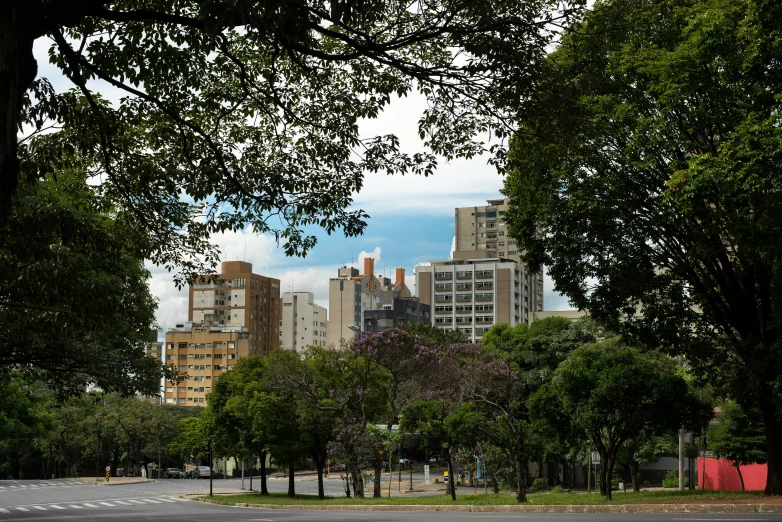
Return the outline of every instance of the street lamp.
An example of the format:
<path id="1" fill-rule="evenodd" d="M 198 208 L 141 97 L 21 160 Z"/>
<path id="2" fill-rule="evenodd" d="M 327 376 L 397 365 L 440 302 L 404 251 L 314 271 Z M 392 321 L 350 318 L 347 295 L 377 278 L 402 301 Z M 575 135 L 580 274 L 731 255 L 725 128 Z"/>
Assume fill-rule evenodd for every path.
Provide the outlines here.
<path id="1" fill-rule="evenodd" d="M 352 331 L 359 334 L 359 336 L 362 332 L 361 329 L 358 325 L 352 324 L 353 325 L 348 325 L 348 328 Z"/>

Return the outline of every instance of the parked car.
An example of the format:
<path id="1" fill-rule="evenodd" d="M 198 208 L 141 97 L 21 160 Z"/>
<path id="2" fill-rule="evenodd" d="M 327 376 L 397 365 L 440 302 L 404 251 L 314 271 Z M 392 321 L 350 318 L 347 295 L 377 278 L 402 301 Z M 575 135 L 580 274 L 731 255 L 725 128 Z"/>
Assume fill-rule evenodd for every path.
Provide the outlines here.
<path id="1" fill-rule="evenodd" d="M 196 478 L 210 478 L 210 475 L 215 478 L 216 474 L 210 468 L 209 466 L 198 466 L 197 468 L 197 472 L 198 474 Z"/>
<path id="2" fill-rule="evenodd" d="M 177 468 L 167 468 L 166 471 L 166 478 L 180 478 L 181 473 L 179 469 Z"/>

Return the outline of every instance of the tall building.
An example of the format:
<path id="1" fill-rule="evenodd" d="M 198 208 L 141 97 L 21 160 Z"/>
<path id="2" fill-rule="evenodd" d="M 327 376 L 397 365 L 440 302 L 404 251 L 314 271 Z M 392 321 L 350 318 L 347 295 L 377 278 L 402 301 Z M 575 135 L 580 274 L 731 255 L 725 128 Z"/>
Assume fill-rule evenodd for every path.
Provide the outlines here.
<path id="1" fill-rule="evenodd" d="M 522 322 L 530 323 L 533 315 L 527 312 L 525 307 L 528 278 L 523 264 L 508 260 L 485 258 L 479 259 L 433 261 L 416 266 L 416 289 L 421 302 L 432 306 L 431 324 L 445 330 L 460 330 L 471 342 L 478 342 L 493 324 L 503 323 L 514 326 Z"/>
<path id="2" fill-rule="evenodd" d="M 454 259 L 469 259 L 494 258 L 521 263 L 521 253 L 518 249 L 516 241 L 507 236 L 505 217 L 508 207 L 508 198 L 487 200 L 487 205 L 482 206 L 455 208 L 455 245 L 456 249 L 453 254 Z M 524 307 L 526 316 L 531 312 L 543 311 L 543 278 L 542 273 L 525 272 L 524 285 L 530 289 L 525 294 Z M 529 317 L 528 322 L 533 319 Z"/>
<path id="3" fill-rule="evenodd" d="M 327 346 L 340 347 L 344 341 L 357 338 L 361 331 L 378 331 L 377 326 L 365 312 L 384 309 L 384 303 L 393 309 L 394 299 L 409 298 L 413 296 L 404 281 L 405 271 L 398 267 L 395 272 L 396 279 L 394 283 L 387 277 L 377 277 L 374 273 L 374 258 L 365 258 L 363 274 L 353 267 L 343 267 L 338 270 L 338 277 L 329 280 L 329 319 L 327 323 Z M 368 325 L 366 318 L 370 318 Z"/>
<path id="4" fill-rule="evenodd" d="M 151 333 L 150 339 L 155 339 L 155 341 L 147 343 L 144 348 L 146 356 L 156 358 L 162 366 L 164 363 L 164 342 L 156 342 L 157 336 L 157 330 L 153 330 Z M 153 395 L 151 396 L 144 396 L 144 399 L 157 404 L 161 403 L 161 395 Z"/>
<path id="5" fill-rule="evenodd" d="M 165 346 L 165 365 L 175 365 L 179 372 L 187 374 L 187 379 L 175 386 L 170 382 L 165 382 L 164 403 L 182 406 L 206 406 L 207 394 L 211 392 L 212 383 L 218 380 L 220 375 L 233 369 L 237 359 L 250 355 L 250 334 L 246 327 L 216 325 L 207 321 L 203 323 L 189 322 L 178 324 L 166 333 Z"/>
<path id="6" fill-rule="evenodd" d="M 203 323 L 208 322 L 213 325 L 248 329 L 249 337 L 249 354 L 267 355 L 272 348 L 276 347 L 279 339 L 280 280 L 252 273 L 252 263 L 237 261 L 226 261 L 221 264 L 221 272 L 213 280 L 203 279 L 190 286 L 188 320 L 194 323 Z"/>
<path id="7" fill-rule="evenodd" d="M 299 350 L 309 345 L 327 347 L 327 309 L 314 303 L 312 292 L 284 292 L 282 299 L 282 308 L 280 316 L 280 330 L 279 345 L 285 348 Z"/>

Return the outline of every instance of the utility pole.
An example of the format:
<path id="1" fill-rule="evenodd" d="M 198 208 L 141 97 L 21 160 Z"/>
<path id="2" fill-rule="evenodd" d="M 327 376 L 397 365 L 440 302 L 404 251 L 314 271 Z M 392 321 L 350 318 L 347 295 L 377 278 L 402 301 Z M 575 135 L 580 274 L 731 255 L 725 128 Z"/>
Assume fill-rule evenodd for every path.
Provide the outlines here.
<path id="1" fill-rule="evenodd" d="M 208 442 L 208 447 L 209 469 L 209 485 L 210 483 L 209 492 L 209 496 L 212 497 L 213 493 L 212 474 L 213 476 L 212 468 L 213 464 L 212 455 L 212 450 L 211 439 Z"/>

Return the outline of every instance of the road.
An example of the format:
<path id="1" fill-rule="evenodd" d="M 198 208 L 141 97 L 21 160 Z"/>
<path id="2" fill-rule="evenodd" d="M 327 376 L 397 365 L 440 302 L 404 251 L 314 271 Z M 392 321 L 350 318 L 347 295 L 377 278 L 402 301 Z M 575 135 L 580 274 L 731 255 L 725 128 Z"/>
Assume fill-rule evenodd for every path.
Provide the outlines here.
<path id="1" fill-rule="evenodd" d="M 629 520 L 635 522 L 782 522 L 782 515 L 735 515 L 673 514 L 667 515 L 537 514 L 403 512 L 310 511 L 266 510 L 209 505 L 179 498 L 184 493 L 202 490 L 207 485 L 205 481 L 174 480 L 112 486 L 99 486 L 68 480 L 37 481 L 0 481 L 0 522 L 62 520 L 85 521 L 120 521 L 151 520 L 212 522 L 230 520 L 268 522 L 285 522 L 358 521 L 370 519 L 374 522 L 460 522 L 464 521 L 509 522 L 522 519 L 526 522 L 596 522 Z M 221 489 L 240 485 L 238 480 L 214 481 Z M 284 490 L 284 481 L 270 481 L 273 490 Z M 307 487 L 314 485 L 313 481 L 300 481 L 296 486 Z M 339 486 L 338 479 L 327 483 Z"/>

